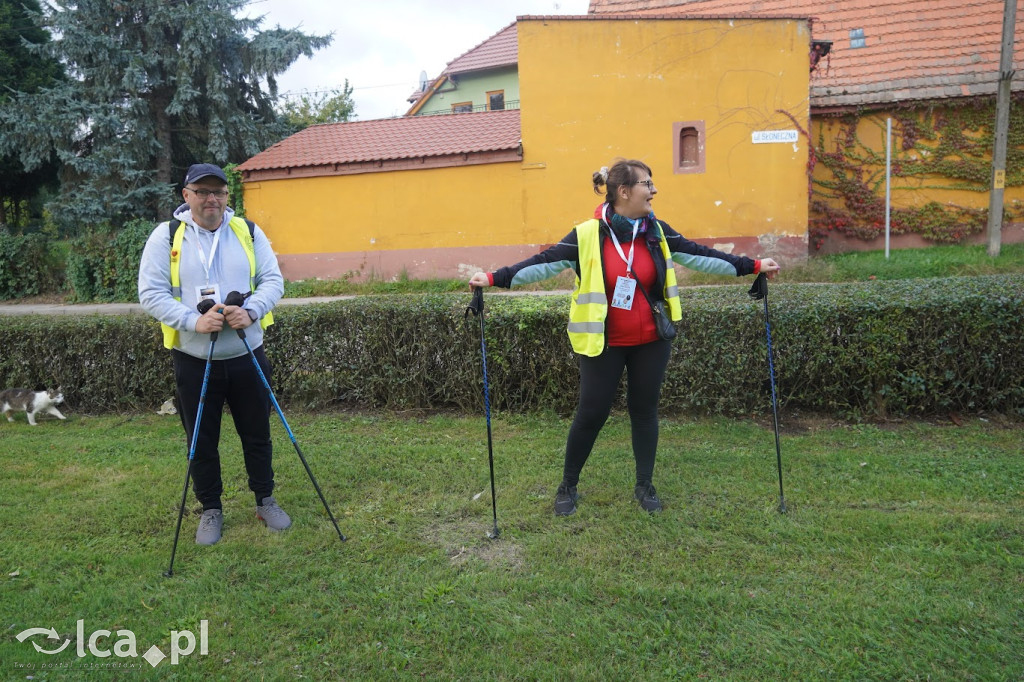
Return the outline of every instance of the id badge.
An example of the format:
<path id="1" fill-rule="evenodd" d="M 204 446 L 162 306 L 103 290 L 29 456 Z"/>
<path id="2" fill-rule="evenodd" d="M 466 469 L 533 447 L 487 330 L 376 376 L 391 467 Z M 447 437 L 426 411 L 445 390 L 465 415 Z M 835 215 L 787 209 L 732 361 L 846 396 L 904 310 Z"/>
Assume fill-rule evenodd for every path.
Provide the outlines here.
<path id="1" fill-rule="evenodd" d="M 620 275 L 617 279 L 615 288 L 613 294 L 611 305 L 612 307 L 626 310 L 630 310 L 634 299 L 636 286 L 636 280 L 629 278 Z"/>
<path id="2" fill-rule="evenodd" d="M 215 303 L 219 303 L 222 302 L 219 290 L 219 286 L 216 284 L 208 284 L 196 287 L 196 296 L 197 304 L 204 300 L 211 300 Z"/>

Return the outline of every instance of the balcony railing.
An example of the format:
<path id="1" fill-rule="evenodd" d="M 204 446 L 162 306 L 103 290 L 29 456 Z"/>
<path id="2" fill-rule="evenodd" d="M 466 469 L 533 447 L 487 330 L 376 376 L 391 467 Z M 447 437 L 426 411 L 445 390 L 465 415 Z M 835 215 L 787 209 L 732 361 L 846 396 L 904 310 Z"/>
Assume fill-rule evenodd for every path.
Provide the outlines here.
<path id="1" fill-rule="evenodd" d="M 463 113 L 487 111 L 491 109 L 485 104 L 471 106 L 461 107 L 456 110 L 449 109 L 445 110 L 424 112 L 419 115 L 425 116 L 442 115 L 456 113 Z M 503 109 L 519 109 L 520 100 L 506 100 Z"/>

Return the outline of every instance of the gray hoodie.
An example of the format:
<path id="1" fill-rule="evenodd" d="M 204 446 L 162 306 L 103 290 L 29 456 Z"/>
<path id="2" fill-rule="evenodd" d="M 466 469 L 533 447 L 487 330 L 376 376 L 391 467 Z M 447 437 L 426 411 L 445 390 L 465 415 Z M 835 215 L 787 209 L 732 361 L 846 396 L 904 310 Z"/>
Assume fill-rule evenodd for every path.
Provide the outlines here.
<path id="1" fill-rule="evenodd" d="M 159 321 L 179 331 L 179 338 L 175 348 L 192 356 L 206 360 L 209 350 L 211 335 L 194 332 L 199 318 L 197 287 L 212 283 L 218 285 L 221 300 L 233 290 L 243 294 L 250 290 L 249 265 L 245 250 L 228 224 L 234 210 L 227 208 L 220 228 L 212 232 L 196 225 L 186 203 L 174 211 L 174 217 L 186 224 L 180 257 L 181 302 L 172 297 L 170 278 L 170 243 L 168 222 L 163 222 L 154 229 L 147 242 L 142 255 L 138 280 L 139 300 L 144 310 Z M 258 225 L 253 233 L 256 265 L 255 279 L 256 289 L 243 307 L 255 313 L 258 320 L 244 330 L 249 346 L 254 349 L 263 344 L 263 331 L 258 321 L 274 307 L 283 294 L 283 278 L 269 241 Z M 236 332 L 225 324 L 214 346 L 213 359 L 227 359 L 247 354 L 247 350 Z M 220 236 L 208 276 L 200 257 L 200 249 L 209 258 L 217 232 Z"/>

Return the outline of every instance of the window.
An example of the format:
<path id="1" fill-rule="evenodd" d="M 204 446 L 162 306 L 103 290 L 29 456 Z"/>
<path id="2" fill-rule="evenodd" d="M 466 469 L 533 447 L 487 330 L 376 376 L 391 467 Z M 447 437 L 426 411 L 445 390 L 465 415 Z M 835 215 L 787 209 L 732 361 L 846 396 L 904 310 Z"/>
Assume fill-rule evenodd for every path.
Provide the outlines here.
<path id="1" fill-rule="evenodd" d="M 505 110 L 504 95 L 504 90 L 496 91 L 487 92 L 487 110 Z"/>
<path id="2" fill-rule="evenodd" d="M 679 166 L 693 166 L 699 163 L 698 133 L 694 127 L 688 127 L 680 130 L 680 149 Z"/>
<path id="3" fill-rule="evenodd" d="M 674 173 L 705 173 L 705 126 L 703 121 L 674 122 L 673 129 Z"/>
<path id="4" fill-rule="evenodd" d="M 473 111 L 473 106 L 472 102 L 460 102 L 452 105 L 452 113 L 464 113 Z"/>

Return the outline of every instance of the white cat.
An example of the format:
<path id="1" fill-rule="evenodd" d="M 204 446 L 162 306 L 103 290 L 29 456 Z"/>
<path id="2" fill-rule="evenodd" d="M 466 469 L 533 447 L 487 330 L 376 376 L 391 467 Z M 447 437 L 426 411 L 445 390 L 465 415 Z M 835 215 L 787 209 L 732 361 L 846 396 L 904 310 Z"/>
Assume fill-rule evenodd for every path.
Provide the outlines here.
<path id="1" fill-rule="evenodd" d="M 26 411 L 29 425 L 37 425 L 34 417 L 39 412 L 44 411 L 62 420 L 67 418 L 55 407 L 64 400 L 62 389 L 58 388 L 44 391 L 34 391 L 27 389 L 8 389 L 0 392 L 0 409 L 10 422 L 15 421 L 10 413 L 14 410 Z"/>

